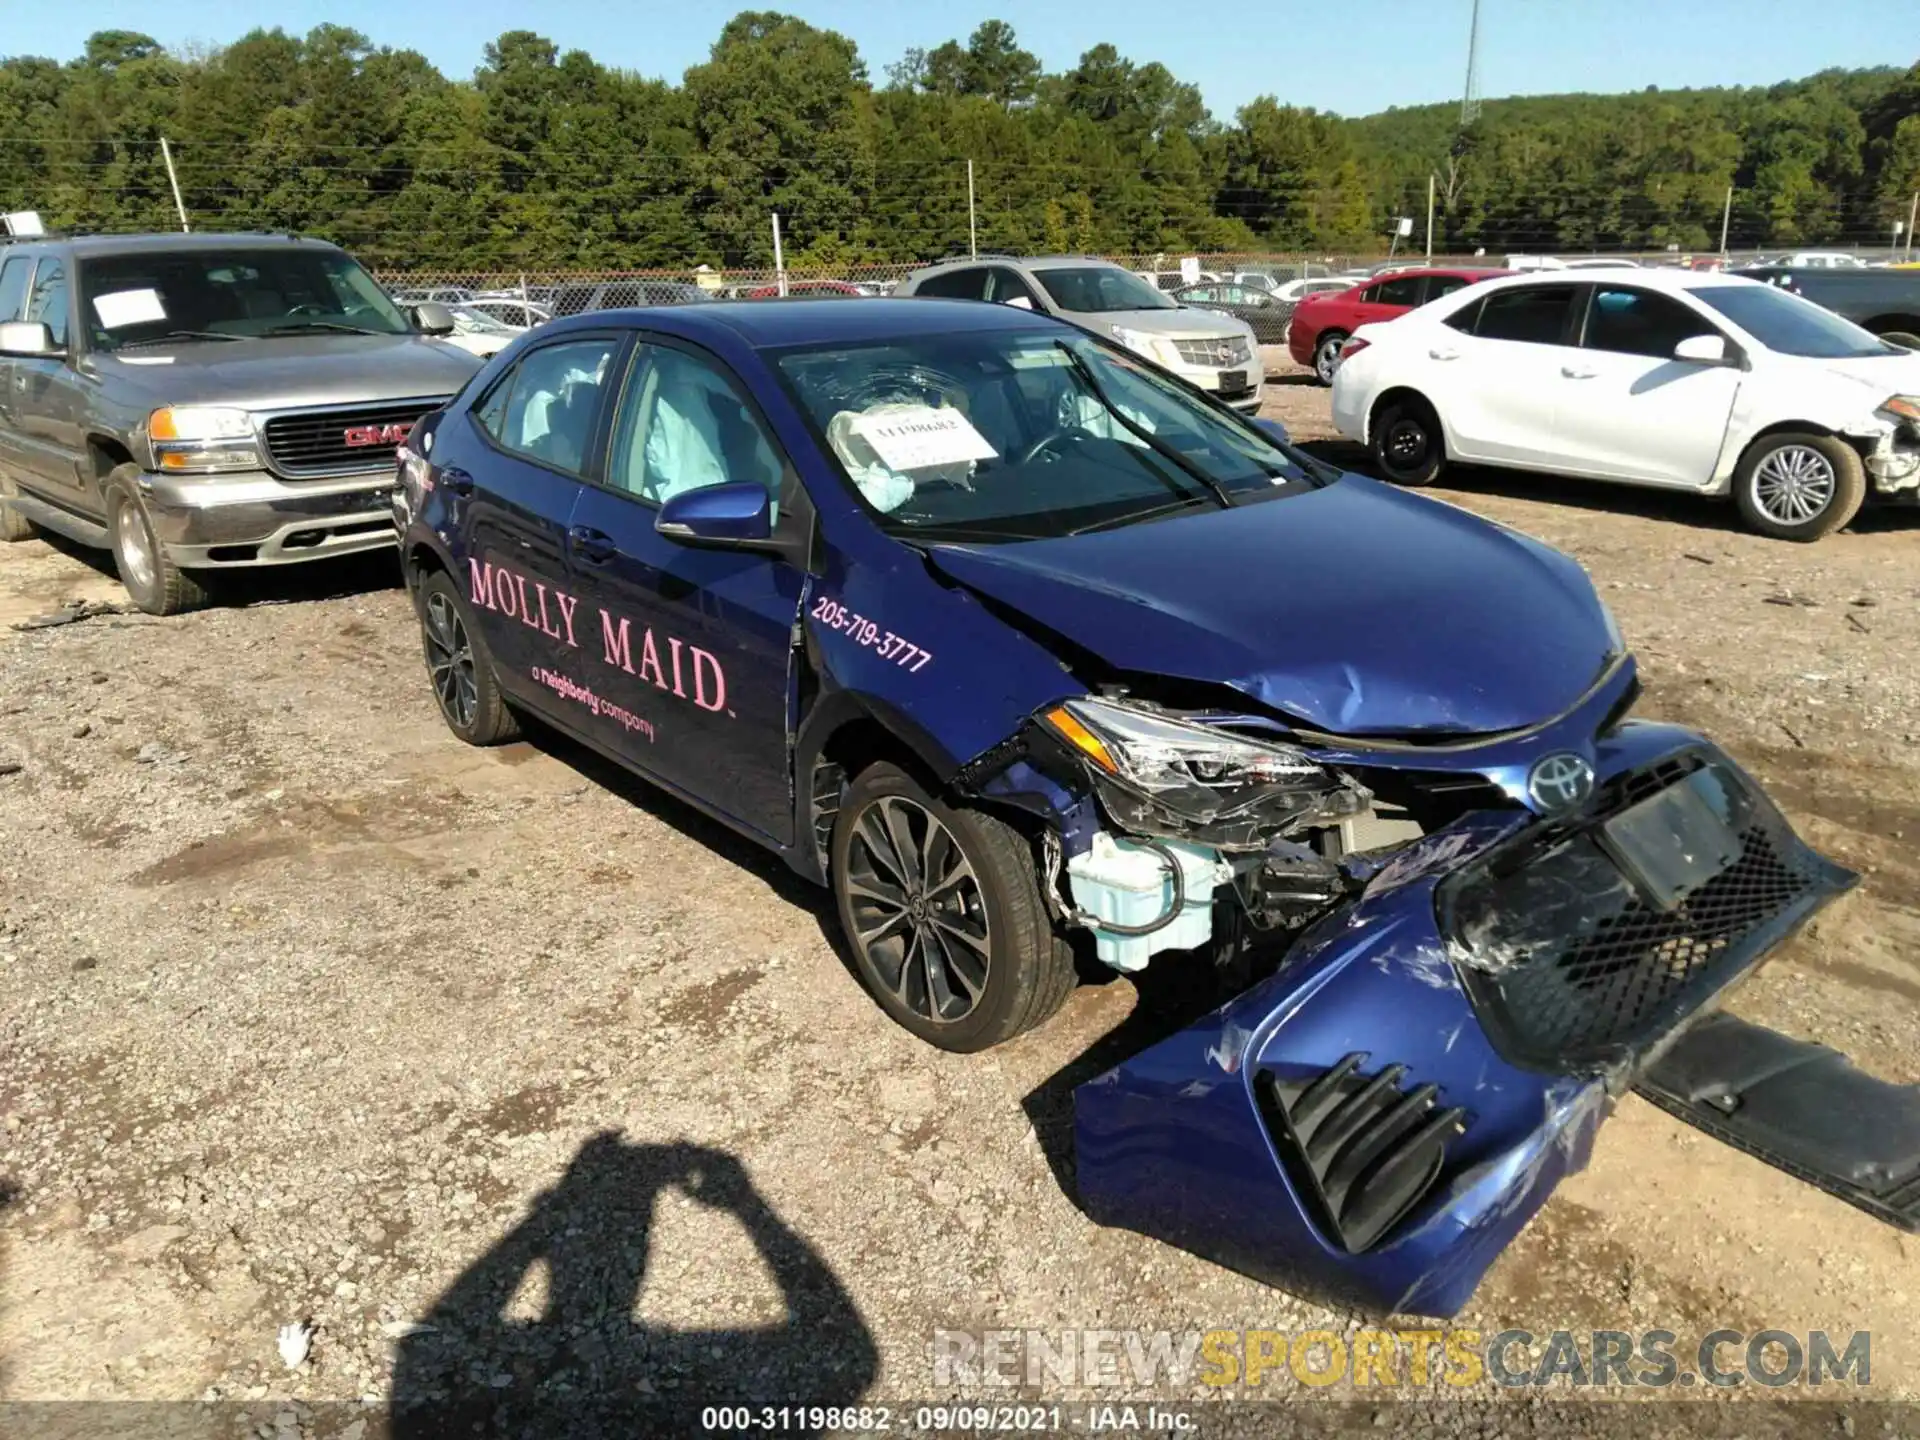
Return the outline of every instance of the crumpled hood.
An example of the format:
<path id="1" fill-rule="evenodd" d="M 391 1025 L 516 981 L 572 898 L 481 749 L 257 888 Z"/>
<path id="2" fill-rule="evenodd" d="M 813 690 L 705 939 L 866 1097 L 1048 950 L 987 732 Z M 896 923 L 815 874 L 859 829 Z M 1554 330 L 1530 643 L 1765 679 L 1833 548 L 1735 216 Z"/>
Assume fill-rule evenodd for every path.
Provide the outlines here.
<path id="1" fill-rule="evenodd" d="M 481 360 L 454 345 L 422 335 L 369 336 L 342 334 L 317 334 L 221 342 L 204 341 L 151 346 L 93 357 L 100 375 L 120 390 L 149 396 L 154 404 L 210 404 L 264 410 L 418 398 L 456 393 L 480 367 Z"/>
<path id="2" fill-rule="evenodd" d="M 948 576 L 1124 671 L 1230 686 L 1317 729 L 1343 735 L 1472 734 L 1517 729 L 1556 717 L 1586 693 L 1606 665 L 1611 637 L 1601 604 L 1579 565 L 1545 545 L 1451 507 L 1351 475 L 1323 488 L 1268 502 L 1073 537 L 990 546 L 936 545 L 928 555 Z"/>
<path id="3" fill-rule="evenodd" d="M 1876 402 L 1894 394 L 1920 394 L 1920 351 L 1900 356 L 1884 356 L 1816 361 L 1812 363 L 1856 382 L 1870 391 L 1880 392 L 1874 398 Z"/>

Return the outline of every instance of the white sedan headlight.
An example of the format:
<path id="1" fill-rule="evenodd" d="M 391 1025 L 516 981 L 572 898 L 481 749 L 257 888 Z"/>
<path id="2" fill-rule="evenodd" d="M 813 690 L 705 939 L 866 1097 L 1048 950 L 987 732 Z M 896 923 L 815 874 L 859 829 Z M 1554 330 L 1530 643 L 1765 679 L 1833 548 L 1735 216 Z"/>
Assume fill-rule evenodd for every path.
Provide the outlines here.
<path id="1" fill-rule="evenodd" d="M 1120 827 L 1137 833 L 1193 841 L 1227 849 L 1258 849 L 1286 829 L 1313 818 L 1333 819 L 1364 811 L 1371 796 L 1347 778 L 1329 770 L 1295 747 L 1251 738 L 1120 701 L 1090 698 L 1068 701 L 1045 712 L 1041 721 L 1083 761 L 1110 816 Z"/>
<path id="2" fill-rule="evenodd" d="M 245 410 L 221 407 L 164 407 L 150 413 L 147 429 L 157 470 L 176 473 L 208 473 L 262 468 L 251 415 Z"/>

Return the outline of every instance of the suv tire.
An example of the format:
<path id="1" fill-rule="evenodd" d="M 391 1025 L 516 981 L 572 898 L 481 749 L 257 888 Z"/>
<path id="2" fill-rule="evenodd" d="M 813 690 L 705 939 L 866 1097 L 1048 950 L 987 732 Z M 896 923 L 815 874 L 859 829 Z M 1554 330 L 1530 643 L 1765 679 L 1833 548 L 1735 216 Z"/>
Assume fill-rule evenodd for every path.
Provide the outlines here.
<path id="1" fill-rule="evenodd" d="M 1369 447 L 1374 464 L 1382 476 L 1396 485 L 1415 487 L 1431 484 L 1442 474 L 1446 462 L 1444 432 L 1435 411 L 1423 400 L 1412 396 L 1388 401 L 1377 410 L 1369 427 Z"/>
<path id="2" fill-rule="evenodd" d="M 1749 528 L 1768 537 L 1805 543 L 1815 541 L 1845 526 L 1860 509 L 1866 494 L 1865 469 L 1860 455 L 1841 438 L 1808 432 L 1780 432 L 1763 437 L 1751 444 L 1736 467 L 1732 487 L 1740 515 Z"/>
<path id="3" fill-rule="evenodd" d="M 887 1014 L 914 1035 L 946 1051 L 974 1052 L 998 1045 L 1040 1024 L 1058 1010 L 1078 983 L 1072 949 L 1056 931 L 1040 889 L 1033 847 L 1020 833 L 989 813 L 946 805 L 898 765 L 878 761 L 856 777 L 838 814 L 832 836 L 830 875 L 843 934 L 862 982 Z"/>
<path id="4" fill-rule="evenodd" d="M 1335 369 L 1348 336 L 1342 331 L 1328 331 L 1317 337 L 1313 352 L 1312 367 L 1316 381 L 1323 386 L 1331 386 Z"/>
<path id="5" fill-rule="evenodd" d="M 33 523 L 13 508 L 8 502 L 17 492 L 14 482 L 4 475 L 0 475 L 0 544 L 23 541 L 33 537 L 36 532 Z"/>
<path id="6" fill-rule="evenodd" d="M 111 551 L 121 582 L 136 605 L 147 613 L 159 616 L 178 614 L 204 604 L 208 594 L 200 581 L 171 561 L 158 540 L 149 512 L 138 488 L 139 469 L 130 463 L 112 470 L 103 488 Z"/>
<path id="7" fill-rule="evenodd" d="M 435 570 L 420 584 L 417 603 L 422 629 L 423 653 L 441 715 L 455 735 L 470 745 L 486 747 L 517 739 L 521 729 L 498 684 L 492 657 L 455 585 L 443 571 Z"/>

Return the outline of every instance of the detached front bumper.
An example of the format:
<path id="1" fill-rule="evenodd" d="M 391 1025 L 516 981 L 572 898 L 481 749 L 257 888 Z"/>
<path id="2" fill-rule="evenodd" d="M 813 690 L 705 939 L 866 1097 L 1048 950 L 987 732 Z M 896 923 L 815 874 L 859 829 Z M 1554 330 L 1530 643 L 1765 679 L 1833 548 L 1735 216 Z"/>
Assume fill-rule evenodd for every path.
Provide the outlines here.
<path id="1" fill-rule="evenodd" d="M 262 471 L 216 476 L 190 476 L 146 472 L 139 481 L 161 546 L 175 564 L 190 568 L 262 566 L 295 563 L 392 547 L 396 542 L 391 497 L 396 482 L 389 473 L 288 482 Z"/>
<path id="2" fill-rule="evenodd" d="M 1617 1096 L 1725 990 L 1855 879 L 1800 843 L 1751 780 L 1703 741 L 1649 755 L 1646 740 L 1675 731 L 1630 730 L 1597 746 L 1602 787 L 1587 810 L 1555 820 L 1516 810 L 1475 810 L 1399 852 L 1357 899 L 1304 932 L 1272 978 L 1076 1091 L 1077 1185 L 1093 1218 L 1150 1234 L 1291 1290 L 1377 1313 L 1452 1315 L 1563 1177 L 1585 1166 L 1596 1130 Z M 1705 767 L 1730 799 L 1724 818 L 1742 853 L 1712 877 L 1654 895 L 1603 864 L 1619 828 L 1606 824 Z"/>

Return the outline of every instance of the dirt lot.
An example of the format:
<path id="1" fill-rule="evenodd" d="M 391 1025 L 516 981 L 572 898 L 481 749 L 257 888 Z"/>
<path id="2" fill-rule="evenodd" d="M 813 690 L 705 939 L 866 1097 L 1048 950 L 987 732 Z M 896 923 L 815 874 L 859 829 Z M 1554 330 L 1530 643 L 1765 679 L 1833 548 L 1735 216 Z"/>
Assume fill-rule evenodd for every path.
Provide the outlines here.
<path id="1" fill-rule="evenodd" d="M 828 1402 L 933 1398 L 928 1342 L 936 1327 L 1348 1328 L 1355 1322 L 1080 1215 L 1055 1174 L 1064 1076 L 1134 1005 L 1129 983 L 1084 988 L 1053 1024 L 1007 1049 L 968 1059 L 923 1049 L 862 998 L 828 940 L 829 905 L 745 844 L 554 739 L 479 753 L 456 744 L 433 710 L 407 601 L 384 564 L 249 582 L 218 608 L 168 621 L 125 615 L 1 637 L 0 800 L 0 1399 L 376 1398 L 465 1387 L 503 1393 L 571 1366 L 576 1383 L 699 1402 L 721 1388 Z M 1435 493 L 1565 547 L 1589 566 L 1639 654 L 1648 686 L 1643 713 L 1702 726 L 1755 769 L 1810 839 L 1867 878 L 1736 998 L 1743 1014 L 1840 1047 L 1885 1077 L 1920 1082 L 1920 518 L 1874 518 L 1815 548 L 1769 544 L 1734 531 L 1720 508 L 1625 490 L 1476 474 Z M 1872 1330 L 1874 1394 L 1920 1398 L 1920 1243 L 1627 1099 L 1596 1153 L 1499 1263 L 1460 1323 L 1480 1329 Z M 0 550 L 0 623 L 118 589 L 80 555 L 36 541 Z M 1326 391 L 1291 382 L 1270 388 L 1269 409 L 1309 440 L 1328 436 Z M 278 1328 L 312 1324 L 311 1357 L 291 1373 L 275 1353 Z"/>

